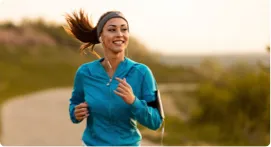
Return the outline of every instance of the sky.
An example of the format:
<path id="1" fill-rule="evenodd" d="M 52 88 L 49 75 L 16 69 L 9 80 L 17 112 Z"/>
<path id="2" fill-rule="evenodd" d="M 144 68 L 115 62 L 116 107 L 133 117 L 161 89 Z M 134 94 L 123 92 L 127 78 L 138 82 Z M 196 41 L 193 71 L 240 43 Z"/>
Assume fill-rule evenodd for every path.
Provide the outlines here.
<path id="1" fill-rule="evenodd" d="M 269 0 L 95 0 L 5 0 L 0 0 L 0 21 L 10 20 L 18 23 L 23 18 L 36 18 L 41 17 L 49 21 L 65 24 L 64 14 L 83 8 L 92 18 L 95 25 L 99 17 L 105 12 L 109 10 L 118 10 L 122 11 L 129 21 L 130 33 L 138 39 L 151 50 L 170 55 L 183 54 L 218 54 L 251 53 L 264 53 L 266 46 L 270 44 L 270 7 Z"/>

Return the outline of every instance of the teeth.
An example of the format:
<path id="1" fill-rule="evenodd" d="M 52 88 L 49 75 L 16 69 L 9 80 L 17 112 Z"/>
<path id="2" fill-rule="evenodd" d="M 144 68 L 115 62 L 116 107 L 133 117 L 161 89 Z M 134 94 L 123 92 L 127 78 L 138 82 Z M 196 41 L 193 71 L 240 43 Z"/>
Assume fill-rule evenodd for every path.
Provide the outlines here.
<path id="1" fill-rule="evenodd" d="M 119 45 L 123 43 L 123 41 L 114 41 L 114 43 Z"/>

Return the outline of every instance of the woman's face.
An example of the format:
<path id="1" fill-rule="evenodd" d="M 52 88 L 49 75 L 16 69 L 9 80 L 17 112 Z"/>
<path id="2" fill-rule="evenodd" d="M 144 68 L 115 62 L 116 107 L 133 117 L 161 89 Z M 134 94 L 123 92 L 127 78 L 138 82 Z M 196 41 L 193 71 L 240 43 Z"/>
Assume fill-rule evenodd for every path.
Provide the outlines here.
<path id="1" fill-rule="evenodd" d="M 124 51 L 125 49 L 128 45 L 129 38 L 128 25 L 126 21 L 121 18 L 112 18 L 104 25 L 103 30 L 101 34 L 101 38 L 105 49 L 107 49 L 111 51 L 116 54 Z"/>

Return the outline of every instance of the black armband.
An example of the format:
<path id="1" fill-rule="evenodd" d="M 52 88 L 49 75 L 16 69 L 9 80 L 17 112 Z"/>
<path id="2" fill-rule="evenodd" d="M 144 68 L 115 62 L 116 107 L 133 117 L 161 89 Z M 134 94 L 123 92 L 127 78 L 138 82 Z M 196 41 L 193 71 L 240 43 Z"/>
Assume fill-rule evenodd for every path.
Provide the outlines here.
<path id="1" fill-rule="evenodd" d="M 161 96 L 160 95 L 160 91 L 158 90 L 156 91 L 155 92 L 155 100 L 150 102 L 147 102 L 147 105 L 154 108 L 157 108 L 159 112 L 162 119 L 166 118 L 165 117 L 162 103 Z"/>

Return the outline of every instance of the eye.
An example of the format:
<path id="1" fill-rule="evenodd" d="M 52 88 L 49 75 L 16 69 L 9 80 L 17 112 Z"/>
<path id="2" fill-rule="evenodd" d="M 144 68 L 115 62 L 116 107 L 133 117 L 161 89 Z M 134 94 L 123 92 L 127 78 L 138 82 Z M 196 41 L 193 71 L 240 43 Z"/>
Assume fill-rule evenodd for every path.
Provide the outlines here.
<path id="1" fill-rule="evenodd" d="M 122 31 L 127 31 L 128 29 L 127 28 L 123 28 Z"/>
<path id="2" fill-rule="evenodd" d="M 110 29 L 107 31 L 113 32 L 117 29 Z"/>

